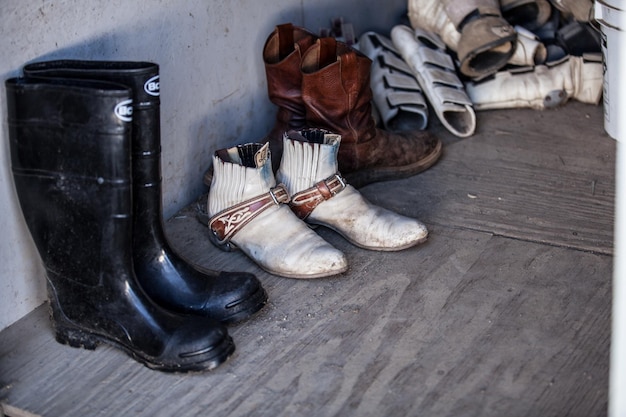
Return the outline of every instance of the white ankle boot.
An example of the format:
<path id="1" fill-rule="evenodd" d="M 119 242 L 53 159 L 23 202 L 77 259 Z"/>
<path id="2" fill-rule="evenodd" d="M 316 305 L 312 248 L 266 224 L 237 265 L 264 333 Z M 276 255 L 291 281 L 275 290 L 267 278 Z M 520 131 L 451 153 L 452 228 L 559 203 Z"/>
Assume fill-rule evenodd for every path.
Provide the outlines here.
<path id="1" fill-rule="evenodd" d="M 476 110 L 484 110 L 527 107 L 537 109 L 556 107 L 564 104 L 571 98 L 585 103 L 598 104 L 602 94 L 603 80 L 603 70 L 601 54 L 587 54 L 582 57 L 570 56 L 559 62 L 549 65 L 539 65 L 522 72 L 512 72 L 504 71 L 496 73 L 494 77 L 476 83 L 470 82 L 466 83 L 466 90 L 473 103 Z"/>
<path id="2" fill-rule="evenodd" d="M 286 187 L 292 197 L 290 204 L 294 212 L 308 223 L 326 226 L 338 232 L 354 245 L 366 249 L 384 251 L 396 251 L 416 245 L 426 240 L 428 233 L 426 227 L 420 222 L 414 219 L 405 217 L 369 203 L 355 188 L 347 184 L 338 172 L 337 157 L 341 136 L 319 129 L 310 129 L 299 132 L 292 131 L 285 135 L 283 146 L 283 155 L 277 177 Z"/>
<path id="3" fill-rule="evenodd" d="M 271 167 L 271 160 L 268 149 L 268 144 L 248 144 L 218 151 L 213 158 L 214 172 L 207 205 L 211 240 L 217 246 L 226 251 L 239 248 L 265 270 L 273 274 L 291 278 L 314 278 L 334 275 L 347 270 L 347 262 L 344 254 L 325 241 L 293 214 L 288 205 L 289 196 L 283 184 L 277 186 Z"/>

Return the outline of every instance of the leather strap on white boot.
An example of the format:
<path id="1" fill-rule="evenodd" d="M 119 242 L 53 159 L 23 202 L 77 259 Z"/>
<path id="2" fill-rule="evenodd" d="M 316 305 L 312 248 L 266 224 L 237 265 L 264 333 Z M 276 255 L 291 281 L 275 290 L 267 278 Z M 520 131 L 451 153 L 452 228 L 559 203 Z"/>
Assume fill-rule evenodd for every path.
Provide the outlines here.
<path id="1" fill-rule="evenodd" d="M 451 57 L 445 51 L 445 46 L 435 34 L 426 32 L 421 29 L 412 29 L 405 25 L 398 25 L 391 30 L 391 37 L 394 45 L 410 68 L 420 84 L 439 119 L 450 132 L 460 137 L 468 137 L 474 133 L 476 126 L 476 119 L 472 104 L 457 74 Z"/>
<path id="2" fill-rule="evenodd" d="M 424 224 L 415 219 L 409 218 L 371 204 L 353 187 L 346 183 L 338 172 L 337 154 L 342 136 L 318 129 L 311 129 L 299 132 L 289 131 L 285 136 L 283 144 L 283 155 L 277 177 L 285 185 L 292 196 L 290 204 L 293 211 L 308 223 L 325 226 L 336 231 L 353 244 L 364 249 L 383 251 L 395 251 L 414 246 L 426 240 L 428 232 Z"/>
<path id="3" fill-rule="evenodd" d="M 341 273 L 347 270 L 347 262 L 344 254 L 325 241 L 294 215 L 286 204 L 290 201 L 286 188 L 281 184 L 277 185 L 271 167 L 271 160 L 268 149 L 268 144 L 248 144 L 217 151 L 213 158 L 214 173 L 207 204 L 211 241 L 221 249 L 228 251 L 238 248 L 265 270 L 276 275 L 292 278 L 317 278 Z"/>
<path id="4" fill-rule="evenodd" d="M 520 69 L 516 72 L 510 71 L 503 71 L 496 73 L 493 77 L 477 83 L 470 82 L 466 84 L 466 89 L 477 110 L 483 110 L 513 108 L 529 108 L 540 109 L 556 107 L 564 104 L 571 98 L 590 104 L 598 104 L 602 94 L 603 78 L 602 58 L 600 54 L 586 54 L 582 57 L 569 56 L 555 63 Z"/>

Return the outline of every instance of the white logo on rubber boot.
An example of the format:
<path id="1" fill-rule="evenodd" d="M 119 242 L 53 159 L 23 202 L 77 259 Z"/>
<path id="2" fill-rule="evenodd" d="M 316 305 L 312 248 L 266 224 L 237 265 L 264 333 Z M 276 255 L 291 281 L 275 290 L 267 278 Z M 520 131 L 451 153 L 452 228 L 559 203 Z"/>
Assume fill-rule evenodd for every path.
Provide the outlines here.
<path id="1" fill-rule="evenodd" d="M 148 94 L 152 96 L 159 96 L 160 94 L 160 86 L 159 75 L 156 75 L 145 82 L 144 87 L 144 91 Z"/>
<path id="2" fill-rule="evenodd" d="M 132 121 L 133 108 L 132 105 L 132 99 L 128 99 L 121 102 L 116 105 L 114 110 L 116 117 L 125 122 L 129 122 Z"/>

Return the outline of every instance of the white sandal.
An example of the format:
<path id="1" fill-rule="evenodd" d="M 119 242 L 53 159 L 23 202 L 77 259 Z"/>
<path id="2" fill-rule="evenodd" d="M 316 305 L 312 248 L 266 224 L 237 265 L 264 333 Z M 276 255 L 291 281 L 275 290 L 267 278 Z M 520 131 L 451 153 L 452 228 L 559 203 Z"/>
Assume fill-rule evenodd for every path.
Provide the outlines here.
<path id="1" fill-rule="evenodd" d="M 369 31 L 363 34 L 359 41 L 359 50 L 372 60 L 370 85 L 373 93 L 373 100 L 381 122 L 384 129 L 395 132 L 411 130 L 424 130 L 428 123 L 428 108 L 421 89 L 411 70 L 401 57 L 389 39 L 377 33 Z"/>
<path id="2" fill-rule="evenodd" d="M 470 99 L 465 91 L 464 86 L 457 74 L 451 57 L 445 51 L 445 45 L 437 35 L 420 29 L 412 29 L 405 25 L 399 25 L 392 28 L 391 35 L 394 45 L 414 74 L 441 122 L 450 132 L 459 137 L 468 137 L 474 133 L 476 125 L 476 116 Z"/>

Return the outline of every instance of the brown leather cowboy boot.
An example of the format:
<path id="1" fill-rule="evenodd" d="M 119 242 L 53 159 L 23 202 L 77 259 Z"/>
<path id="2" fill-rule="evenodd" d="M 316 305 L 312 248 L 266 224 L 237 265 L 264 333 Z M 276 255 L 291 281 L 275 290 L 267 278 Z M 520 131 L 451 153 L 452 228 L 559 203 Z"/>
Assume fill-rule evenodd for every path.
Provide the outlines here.
<path id="1" fill-rule="evenodd" d="M 273 154 L 272 165 L 273 172 L 277 172 L 281 158 L 284 133 L 290 130 L 297 130 L 305 127 L 305 111 L 301 93 L 301 74 L 300 70 L 302 54 L 316 41 L 317 36 L 303 28 L 295 26 L 291 23 L 277 25 L 267 39 L 263 49 L 263 58 L 266 72 L 268 95 L 271 102 L 279 107 L 275 124 L 264 140 L 269 142 Z M 210 188 L 213 175 L 213 170 L 210 166 L 204 174 L 203 181 Z"/>
<path id="2" fill-rule="evenodd" d="M 332 131 L 342 135 L 342 140 L 338 155 L 339 170 L 353 186 L 358 187 L 374 182 L 407 177 L 417 174 L 432 166 L 442 154 L 442 145 L 439 139 L 426 131 L 417 131 L 398 133 L 393 133 L 377 129 L 371 111 L 372 92 L 370 86 L 370 71 L 371 61 L 367 56 L 345 44 L 337 41 L 333 38 L 320 38 L 305 53 L 302 58 L 302 97 L 306 110 L 306 121 L 307 125 Z"/>
<path id="3" fill-rule="evenodd" d="M 316 41 L 317 36 L 303 28 L 297 27 L 290 23 L 277 25 L 275 29 L 269 36 L 263 50 L 263 58 L 265 66 L 269 100 L 279 107 L 274 127 L 267 136 L 274 156 L 273 161 L 273 170 L 277 171 L 281 158 L 284 132 L 294 129 L 301 129 L 305 127 L 305 109 L 302 101 L 301 88 L 302 77 L 300 70 L 302 55 Z"/>

